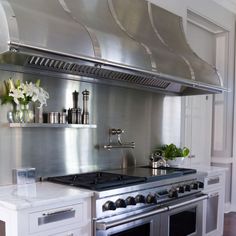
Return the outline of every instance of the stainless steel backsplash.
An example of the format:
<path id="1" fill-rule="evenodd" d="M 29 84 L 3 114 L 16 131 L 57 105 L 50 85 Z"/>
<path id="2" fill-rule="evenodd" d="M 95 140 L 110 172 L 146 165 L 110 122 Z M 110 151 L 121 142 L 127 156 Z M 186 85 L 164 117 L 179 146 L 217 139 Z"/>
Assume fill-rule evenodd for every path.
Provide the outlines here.
<path id="1" fill-rule="evenodd" d="M 75 89 L 80 92 L 79 97 L 79 104 L 82 108 L 82 96 L 81 92 L 86 89 L 89 90 L 91 95 L 89 101 L 90 123 L 97 124 L 97 129 L 52 128 L 9 128 L 7 118 L 7 112 L 12 109 L 10 105 L 0 105 L 0 184 L 8 184 L 12 183 L 12 169 L 23 167 L 35 167 L 37 172 L 37 177 L 58 175 L 98 170 L 122 168 L 137 165 L 144 165 L 148 163 L 148 158 L 151 151 L 156 145 L 173 142 L 178 145 L 180 144 L 181 128 L 181 101 L 180 97 L 170 97 L 159 94 L 133 89 L 96 84 L 86 83 L 77 81 L 6 72 L 1 71 L 0 76 L 0 89 L 3 84 L 3 81 L 11 77 L 14 79 L 21 79 L 29 81 L 41 80 L 41 85 L 49 92 L 50 96 L 47 107 L 44 107 L 44 112 L 59 111 L 72 107 L 72 93 Z M 106 150 L 102 147 L 108 143 L 109 139 L 108 134 L 109 128 L 120 128 L 125 130 L 123 140 L 128 142 L 134 141 L 136 146 L 135 149 Z"/>

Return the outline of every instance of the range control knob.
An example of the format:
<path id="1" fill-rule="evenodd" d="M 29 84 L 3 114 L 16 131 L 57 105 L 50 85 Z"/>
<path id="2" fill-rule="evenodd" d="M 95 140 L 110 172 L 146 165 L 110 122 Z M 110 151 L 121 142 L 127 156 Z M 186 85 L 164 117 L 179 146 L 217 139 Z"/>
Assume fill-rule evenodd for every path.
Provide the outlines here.
<path id="1" fill-rule="evenodd" d="M 136 203 L 145 203 L 145 197 L 142 195 L 137 195 L 135 198 Z"/>
<path id="2" fill-rule="evenodd" d="M 170 190 L 169 193 L 169 197 L 172 198 L 177 198 L 178 196 L 178 191 L 174 189 L 175 190 Z"/>
<path id="3" fill-rule="evenodd" d="M 149 204 L 154 204 L 152 203 L 156 204 L 157 202 L 157 201 L 156 197 L 150 194 L 149 194 L 146 199 L 146 202 Z"/>
<path id="4" fill-rule="evenodd" d="M 116 210 L 116 206 L 114 202 L 110 201 L 107 201 L 103 206 L 103 211 L 114 210 Z"/>
<path id="5" fill-rule="evenodd" d="M 136 205 L 136 203 L 135 198 L 130 196 L 130 198 L 129 196 L 126 200 L 126 204 L 129 205 Z"/>
<path id="6" fill-rule="evenodd" d="M 192 185 L 192 189 L 197 190 L 198 190 L 198 183 L 193 183 Z"/>
<path id="7" fill-rule="evenodd" d="M 204 183 L 202 182 L 198 182 L 199 189 L 200 188 L 204 188 Z"/>
<path id="8" fill-rule="evenodd" d="M 185 191 L 186 191 L 190 192 L 191 190 L 191 186 L 189 185 L 185 185 Z"/>
<path id="9" fill-rule="evenodd" d="M 117 208 L 126 208 L 126 203 L 124 199 L 118 199 L 115 203 Z"/>
<path id="10" fill-rule="evenodd" d="M 185 188 L 182 186 L 180 186 L 179 189 L 179 193 L 184 193 L 185 192 Z"/>

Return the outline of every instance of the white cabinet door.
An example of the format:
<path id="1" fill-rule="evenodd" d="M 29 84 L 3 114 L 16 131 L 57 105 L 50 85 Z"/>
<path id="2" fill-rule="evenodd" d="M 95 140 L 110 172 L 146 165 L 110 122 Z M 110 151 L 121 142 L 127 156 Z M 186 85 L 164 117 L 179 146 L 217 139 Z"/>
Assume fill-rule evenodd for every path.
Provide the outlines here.
<path id="1" fill-rule="evenodd" d="M 209 174 L 206 179 L 205 177 L 204 187 L 204 193 L 208 194 L 208 198 L 206 202 L 205 210 L 206 212 L 205 227 L 206 236 L 219 236 L 223 235 L 224 212 L 225 187 L 225 173 L 223 172 L 221 173 L 213 174 Z"/>
<path id="2" fill-rule="evenodd" d="M 206 205 L 206 221 L 205 231 L 207 236 L 221 236 L 223 233 L 223 224 L 224 216 L 223 218 L 224 211 L 223 206 L 224 206 L 222 189 L 216 189 L 216 190 L 208 192 L 208 197 Z"/>
<path id="3" fill-rule="evenodd" d="M 203 164 L 209 165 L 211 158 L 211 138 L 212 116 L 212 96 L 200 95 L 202 96 L 193 96 L 185 98 L 185 128 L 184 137 L 185 141 L 184 142 L 185 146 L 189 147 L 191 151 L 191 155 L 195 157 L 191 159 L 191 164 Z"/>
<path id="4" fill-rule="evenodd" d="M 225 127 L 226 101 L 223 95 L 213 97 L 211 94 L 207 96 L 194 96 L 186 98 L 185 105 L 185 126 L 184 141 L 185 145 L 190 147 L 195 158 L 190 161 L 194 164 L 210 164 L 212 154 L 214 155 L 218 154 L 218 156 L 223 153 L 226 147 L 225 146 Z M 188 10 L 187 25 L 187 39 L 192 49 L 203 59 L 210 64 L 217 67 L 221 74 L 223 81 L 227 76 L 227 53 L 226 53 L 228 45 L 227 41 L 228 37 L 228 32 L 210 21 L 208 19 L 201 16 Z"/>

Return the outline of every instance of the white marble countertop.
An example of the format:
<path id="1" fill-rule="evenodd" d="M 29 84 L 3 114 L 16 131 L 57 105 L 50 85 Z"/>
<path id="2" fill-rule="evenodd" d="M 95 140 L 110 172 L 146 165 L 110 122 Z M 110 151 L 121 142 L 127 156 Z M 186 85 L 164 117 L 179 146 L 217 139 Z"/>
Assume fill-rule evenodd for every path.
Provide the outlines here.
<path id="1" fill-rule="evenodd" d="M 54 203 L 71 201 L 79 199 L 93 196 L 93 191 L 70 186 L 60 185 L 62 184 L 56 184 L 48 182 L 38 182 L 34 184 L 16 185 L 0 186 L 0 206 L 13 210 L 17 210 L 40 206 L 49 205 Z M 187 166 L 182 167 L 197 169 L 197 171 L 205 172 L 206 174 L 210 175 L 223 172 L 227 170 L 226 168 L 212 166 L 192 165 L 191 167 Z"/>
<path id="2" fill-rule="evenodd" d="M 212 166 L 208 165 L 191 165 L 191 168 L 190 166 L 186 166 L 184 167 L 189 168 L 196 169 L 198 171 L 207 173 L 208 175 L 213 174 L 219 173 L 222 172 L 220 173 L 227 171 L 227 168 L 219 167 Z"/>
<path id="3" fill-rule="evenodd" d="M 93 191 L 81 189 L 80 188 L 68 186 L 46 182 L 38 182 L 34 184 L 16 185 L 0 186 L 0 206 L 13 210 L 17 210 L 40 206 L 53 204 L 54 203 L 70 201 L 93 196 Z"/>

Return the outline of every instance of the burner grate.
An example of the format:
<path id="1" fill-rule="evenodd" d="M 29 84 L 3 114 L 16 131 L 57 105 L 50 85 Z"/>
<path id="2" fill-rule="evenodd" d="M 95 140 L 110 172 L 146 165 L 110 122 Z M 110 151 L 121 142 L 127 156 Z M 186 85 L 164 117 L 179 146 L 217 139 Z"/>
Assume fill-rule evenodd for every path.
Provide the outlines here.
<path id="1" fill-rule="evenodd" d="M 71 175 L 54 177 L 50 177 L 46 180 L 53 182 L 84 188 L 98 191 L 103 190 L 110 189 L 114 187 L 120 187 L 133 184 L 144 182 L 146 181 L 146 177 L 139 177 L 117 174 L 105 172 L 95 172 L 91 173 L 77 174 Z"/>

